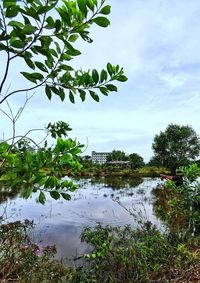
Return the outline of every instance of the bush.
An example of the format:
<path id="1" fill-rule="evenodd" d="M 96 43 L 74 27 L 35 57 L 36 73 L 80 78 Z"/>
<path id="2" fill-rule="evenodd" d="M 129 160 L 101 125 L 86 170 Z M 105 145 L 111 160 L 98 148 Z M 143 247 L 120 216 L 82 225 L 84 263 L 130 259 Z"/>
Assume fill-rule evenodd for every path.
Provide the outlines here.
<path id="1" fill-rule="evenodd" d="M 72 274 L 72 269 L 68 268 L 64 266 L 53 258 L 56 252 L 55 246 L 41 248 L 36 244 L 31 241 L 29 235 L 30 231 L 33 227 L 33 222 L 27 220 L 23 223 L 19 221 L 7 224 L 1 224 L 0 229 L 0 282 L 18 282 L 23 283 L 27 282 L 34 283 L 43 282 L 41 283 L 50 282 L 62 282 L 62 280 L 67 280 L 67 283 L 70 279 Z"/>
<path id="2" fill-rule="evenodd" d="M 169 267 L 176 263 L 175 258 L 179 255 L 177 243 L 174 242 L 166 235 L 157 230 L 149 221 L 140 228 L 134 229 L 129 226 L 122 228 L 103 227 L 99 226 L 92 230 L 88 228 L 83 231 L 82 240 L 93 246 L 93 249 L 91 253 L 85 255 L 86 262 L 87 264 L 79 270 L 73 278 L 73 282 L 151 282 L 157 278 L 161 278 L 168 273 Z M 182 259 L 186 262 L 188 258 L 180 257 L 180 263 Z"/>
<path id="3" fill-rule="evenodd" d="M 163 187 L 159 187 L 154 190 L 154 193 L 156 197 L 155 204 L 155 208 L 157 215 L 161 217 L 173 232 L 179 233 L 179 237 L 183 238 L 192 235 L 200 235 L 200 182 L 198 181 L 199 169 L 196 164 L 192 164 L 188 166 L 183 167 L 179 170 L 182 174 L 183 183 L 181 186 L 177 186 L 171 181 L 167 181 Z"/>

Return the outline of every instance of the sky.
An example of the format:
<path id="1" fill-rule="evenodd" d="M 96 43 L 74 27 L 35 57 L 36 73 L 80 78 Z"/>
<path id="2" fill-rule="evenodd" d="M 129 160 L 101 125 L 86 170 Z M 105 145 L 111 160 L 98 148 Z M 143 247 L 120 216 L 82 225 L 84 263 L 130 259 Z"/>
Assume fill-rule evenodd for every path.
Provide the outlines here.
<path id="1" fill-rule="evenodd" d="M 198 135 L 200 131 L 199 125 L 200 99 L 199 91 L 200 86 L 200 0 L 106 0 L 107 4 L 111 5 L 110 26 L 105 29 L 97 26 L 91 27 L 91 36 L 94 40 L 92 44 L 80 42 L 77 47 L 82 52 L 81 56 L 76 57 L 72 63 L 75 67 L 84 69 L 93 68 L 100 70 L 106 66 L 107 62 L 118 64 L 124 68 L 125 75 L 129 78 L 127 82 L 118 84 L 118 93 L 112 93 L 107 97 L 101 95 L 99 104 L 89 98 L 83 103 L 78 99 L 74 105 L 67 100 L 60 102 L 59 97 L 55 97 L 49 102 L 42 89 L 38 90 L 26 107 L 16 126 L 17 134 L 25 133 L 29 128 L 39 128 L 51 122 L 62 120 L 70 124 L 73 130 L 69 135 L 86 145 L 83 155 L 89 154 L 93 151 L 101 151 L 124 150 L 127 154 L 134 153 L 139 153 L 147 163 L 153 154 L 151 146 L 155 135 L 165 130 L 168 124 L 173 123 L 181 125 L 191 125 Z M 24 67 L 17 61 L 10 71 L 9 75 L 11 87 L 21 86 L 25 84 L 23 78 L 16 74 Z M 6 116 L 0 113 L 0 137 L 8 138 L 11 133 L 11 125 Z M 25 98 L 23 94 L 18 94 L 9 101 L 14 113 L 21 106 Z M 0 79 L 2 76 L 2 72 L 5 61 L 1 54 L 0 56 Z M 41 132 L 34 132 L 37 139 L 41 138 Z M 5 103 L 1 108 L 6 109 Z"/>

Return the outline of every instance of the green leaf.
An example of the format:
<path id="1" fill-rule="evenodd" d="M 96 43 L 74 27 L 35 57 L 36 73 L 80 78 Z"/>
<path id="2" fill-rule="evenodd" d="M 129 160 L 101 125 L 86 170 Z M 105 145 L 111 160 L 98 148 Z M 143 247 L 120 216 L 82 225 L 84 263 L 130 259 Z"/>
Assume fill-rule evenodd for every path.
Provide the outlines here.
<path id="1" fill-rule="evenodd" d="M 22 31 L 23 33 L 29 35 L 33 34 L 37 29 L 38 31 L 38 28 L 34 26 L 30 25 L 32 24 L 29 24 L 25 25 L 25 26 Z"/>
<path id="2" fill-rule="evenodd" d="M 85 17 L 87 15 L 87 11 L 86 0 L 77 0 L 78 6 L 80 10 L 84 15 Z"/>
<path id="3" fill-rule="evenodd" d="M 55 22 L 55 32 L 58 33 L 62 26 L 62 24 L 60 20 L 58 18 Z"/>
<path id="4" fill-rule="evenodd" d="M 69 194 L 65 193 L 61 193 L 61 196 L 66 200 L 70 200 L 71 198 L 71 196 Z"/>
<path id="5" fill-rule="evenodd" d="M 41 204 L 45 204 L 46 199 L 45 194 L 41 191 L 39 195 L 39 201 Z"/>
<path id="6" fill-rule="evenodd" d="M 60 197 L 60 193 L 57 191 L 51 191 L 50 194 L 53 199 L 58 200 Z"/>
<path id="7" fill-rule="evenodd" d="M 101 71 L 100 80 L 101 83 L 107 80 L 107 73 L 104 69 Z"/>
<path id="8" fill-rule="evenodd" d="M 46 20 L 46 21 L 48 25 L 47 24 L 46 28 L 54 28 L 54 21 L 52 17 L 50 16 L 49 15 L 47 19 Z"/>
<path id="9" fill-rule="evenodd" d="M 17 16 L 17 13 L 18 15 L 20 8 L 19 10 L 19 6 L 15 5 L 11 5 L 13 6 L 9 6 L 6 10 L 6 13 L 5 14 L 7 18 L 12 18 L 16 16 Z"/>
<path id="10" fill-rule="evenodd" d="M 32 192 L 33 192 L 33 188 L 31 187 L 27 188 L 22 192 L 22 194 L 23 198 L 28 199 Z"/>
<path id="11" fill-rule="evenodd" d="M 24 56 L 24 59 L 26 63 L 30 68 L 34 70 L 35 68 L 35 66 L 32 60 L 28 57 Z"/>
<path id="12" fill-rule="evenodd" d="M 32 75 L 31 76 L 37 80 L 41 80 L 40 81 L 44 79 L 44 77 L 41 73 L 35 72 L 30 74 Z"/>
<path id="13" fill-rule="evenodd" d="M 89 43 L 92 43 L 93 41 L 88 35 L 83 32 L 80 32 L 80 36 L 81 36 L 83 40 Z"/>
<path id="14" fill-rule="evenodd" d="M 31 76 L 32 75 L 26 72 L 20 72 L 26 79 L 32 82 L 36 83 L 36 79 Z"/>
<path id="15" fill-rule="evenodd" d="M 99 89 L 101 92 L 103 94 L 107 96 L 109 91 L 106 87 L 99 87 Z"/>
<path id="16" fill-rule="evenodd" d="M 71 90 L 69 92 L 69 98 L 71 102 L 71 103 L 75 103 L 74 95 L 73 94 Z"/>
<path id="17" fill-rule="evenodd" d="M 59 44 L 56 42 L 53 43 L 56 45 L 56 49 L 57 53 L 61 54 L 61 50 Z"/>
<path id="18" fill-rule="evenodd" d="M 22 40 L 19 40 L 18 39 L 10 41 L 10 45 L 15 48 L 19 49 L 24 48 L 25 44 Z"/>
<path id="19" fill-rule="evenodd" d="M 89 92 L 92 98 L 97 102 L 99 102 L 99 97 L 95 92 L 90 90 Z"/>
<path id="20" fill-rule="evenodd" d="M 13 30 L 10 35 L 12 37 L 18 37 L 22 42 L 26 43 L 27 38 L 26 37 L 21 29 L 17 27 L 14 27 Z"/>
<path id="21" fill-rule="evenodd" d="M 34 73 L 20 72 L 25 78 L 31 81 L 36 83 L 36 80 L 40 80 L 40 81 L 44 79 L 43 75 L 39 73 L 36 72 Z"/>
<path id="22" fill-rule="evenodd" d="M 29 19 L 25 16 L 23 15 L 25 25 L 27 25 L 31 24 Z"/>
<path id="23" fill-rule="evenodd" d="M 46 6 L 42 6 L 41 2 L 37 4 L 39 4 L 39 9 L 37 11 L 38 14 L 44 14 L 53 9 L 54 5 Z"/>
<path id="24" fill-rule="evenodd" d="M 64 41 L 65 45 L 66 46 L 68 50 L 67 49 L 67 54 L 71 55 L 72 56 L 77 56 L 81 54 L 81 52 L 80 51 L 75 49 L 68 41 Z"/>
<path id="25" fill-rule="evenodd" d="M 75 42 L 78 38 L 79 36 L 77 34 L 74 34 L 70 35 L 70 36 L 68 40 L 71 42 Z"/>
<path id="26" fill-rule="evenodd" d="M 117 87 L 115 85 L 111 84 L 107 84 L 104 86 L 106 86 L 108 90 L 113 91 L 117 91 Z"/>
<path id="27" fill-rule="evenodd" d="M 126 76 L 122 75 L 118 77 L 117 76 L 117 80 L 121 82 L 124 82 L 128 80 L 128 78 Z"/>
<path id="28" fill-rule="evenodd" d="M 94 11 L 94 5 L 93 0 L 86 0 L 86 4 L 88 8 L 92 11 Z"/>
<path id="29" fill-rule="evenodd" d="M 109 5 L 108 5 L 104 7 L 98 12 L 101 14 L 107 15 L 110 14 L 111 10 L 111 6 Z"/>
<path id="30" fill-rule="evenodd" d="M 111 64 L 109 62 L 107 65 L 107 69 L 110 76 L 112 76 L 113 72 L 113 68 Z"/>
<path id="31" fill-rule="evenodd" d="M 24 28 L 24 26 L 21 22 L 12 20 L 12 21 L 9 22 L 8 25 L 9 26 L 17 27 L 22 28 Z"/>
<path id="32" fill-rule="evenodd" d="M 106 27 L 111 24 L 110 23 L 110 22 L 107 18 L 103 17 L 97 17 L 92 20 L 92 21 L 96 23 L 98 25 L 102 27 Z"/>
<path id="33" fill-rule="evenodd" d="M 4 153 L 7 152 L 10 147 L 8 143 L 6 142 L 1 142 L 0 145 L 0 153 Z"/>
<path id="34" fill-rule="evenodd" d="M 84 90 L 80 89 L 77 91 L 79 91 L 81 100 L 83 101 L 81 102 L 84 102 L 86 97 L 86 92 Z"/>
<path id="35" fill-rule="evenodd" d="M 41 71 L 48 72 L 47 68 L 46 67 L 42 62 L 36 61 L 35 60 L 35 64 Z"/>
<path id="36" fill-rule="evenodd" d="M 70 28 L 71 26 L 71 19 L 69 14 L 65 8 L 61 7 L 59 8 L 57 8 L 57 10 L 61 17 L 65 24 L 66 23 Z"/>
<path id="37" fill-rule="evenodd" d="M 59 96 L 62 102 L 63 100 L 64 102 L 65 97 L 65 93 L 63 89 L 61 88 L 59 88 Z"/>
<path id="38" fill-rule="evenodd" d="M 52 95 L 50 87 L 47 85 L 45 87 L 45 92 L 49 100 L 51 100 Z"/>
<path id="39" fill-rule="evenodd" d="M 7 7 L 16 5 L 17 0 L 4 0 L 3 3 L 3 8 L 7 8 Z"/>
<path id="40" fill-rule="evenodd" d="M 92 72 L 92 76 L 93 80 L 95 83 L 96 85 L 98 83 L 99 79 L 99 75 L 97 71 L 98 70 L 93 69 Z"/>
<path id="41" fill-rule="evenodd" d="M 69 154 L 64 154 L 60 159 L 60 164 L 63 165 L 67 165 L 72 159 L 72 155 L 68 153 Z"/>
<path id="42" fill-rule="evenodd" d="M 67 71 L 73 71 L 74 70 L 71 66 L 62 64 L 58 67 L 61 69 Z"/>
<path id="43" fill-rule="evenodd" d="M 57 87 L 51 86 L 50 88 L 55 94 L 59 95 L 59 89 L 55 88 Z"/>
<path id="44" fill-rule="evenodd" d="M 28 8 L 27 6 L 25 9 L 26 10 L 19 9 L 24 12 L 22 13 L 26 15 L 29 17 L 31 17 L 35 20 L 41 21 L 40 20 L 40 19 L 39 15 L 36 10 L 32 7 Z"/>

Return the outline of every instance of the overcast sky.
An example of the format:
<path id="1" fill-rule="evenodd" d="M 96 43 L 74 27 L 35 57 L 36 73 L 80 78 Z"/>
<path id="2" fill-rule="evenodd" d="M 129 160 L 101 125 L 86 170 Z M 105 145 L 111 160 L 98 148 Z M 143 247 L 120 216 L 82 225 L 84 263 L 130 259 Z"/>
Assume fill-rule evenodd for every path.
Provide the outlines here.
<path id="1" fill-rule="evenodd" d="M 100 151 L 111 151 L 116 149 L 131 153 L 135 152 L 141 155 L 147 162 L 153 153 L 151 147 L 154 136 L 166 128 L 169 123 L 176 123 L 182 125 L 191 125 L 198 134 L 200 133 L 199 125 L 200 99 L 200 0 L 108 0 L 106 4 L 111 4 L 112 12 L 110 16 L 111 26 L 105 29 L 96 26 L 91 29 L 91 36 L 94 40 L 93 44 L 80 43 L 79 48 L 83 54 L 74 59 L 73 66 L 84 69 L 93 68 L 100 70 L 109 62 L 122 65 L 129 81 L 120 84 L 118 93 L 112 93 L 107 97 L 101 96 L 98 104 L 90 98 L 83 104 L 79 101 L 74 105 L 66 101 L 62 103 L 55 97 L 50 103 L 41 90 L 38 90 L 36 94 L 32 99 L 20 119 L 17 126 L 17 133 L 19 134 L 33 127 L 41 127 L 49 122 L 53 122 L 61 120 L 68 122 L 73 129 L 71 136 L 77 138 L 81 143 L 88 144 L 84 154 L 91 154 L 91 150 Z M 22 87 L 23 79 L 15 74 L 15 70 L 20 71 L 21 65 L 15 63 L 10 73 L 10 82 L 12 86 L 18 84 Z M 7 118 L 0 114 L 0 136 L 9 137 L 10 124 Z M 20 106 L 24 98 L 22 94 L 17 94 L 10 102 L 14 110 Z"/>

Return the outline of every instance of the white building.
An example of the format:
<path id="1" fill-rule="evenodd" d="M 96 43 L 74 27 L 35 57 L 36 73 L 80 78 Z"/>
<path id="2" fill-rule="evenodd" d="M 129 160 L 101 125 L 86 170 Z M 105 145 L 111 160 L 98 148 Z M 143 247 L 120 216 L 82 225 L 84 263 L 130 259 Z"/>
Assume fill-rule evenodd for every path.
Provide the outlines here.
<path id="1" fill-rule="evenodd" d="M 92 162 L 95 163 L 102 164 L 106 163 L 107 159 L 107 156 L 111 153 L 107 152 L 98 152 L 92 151 Z"/>

